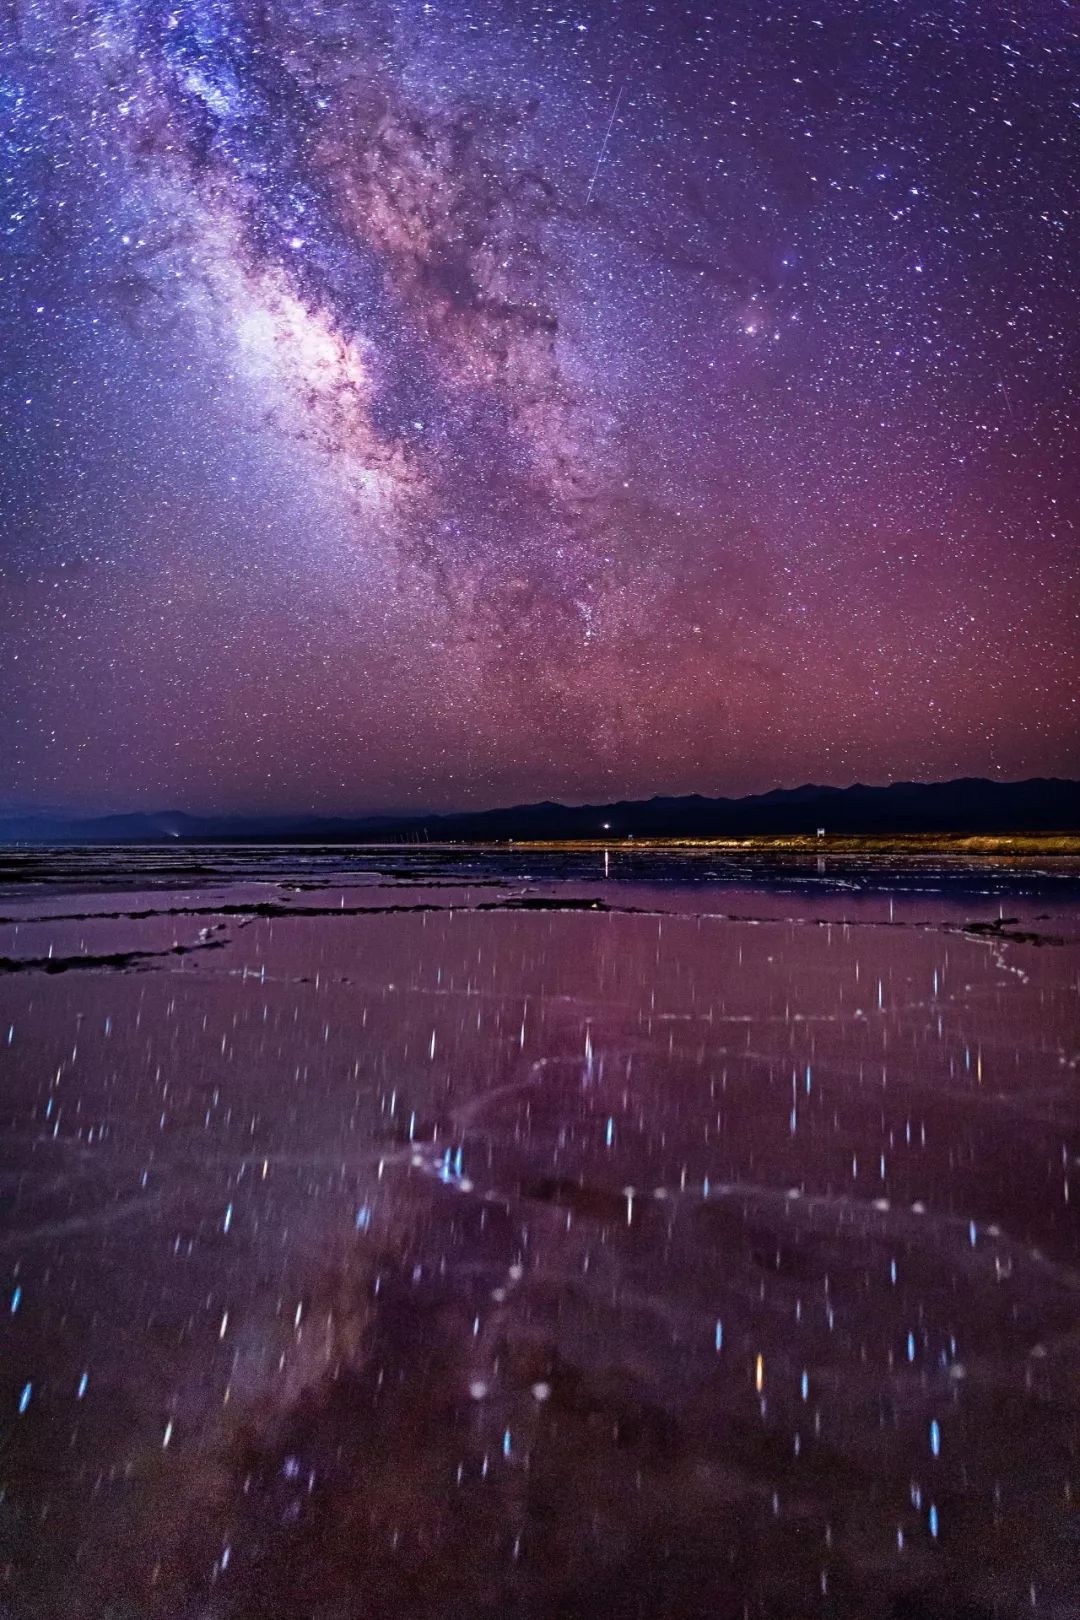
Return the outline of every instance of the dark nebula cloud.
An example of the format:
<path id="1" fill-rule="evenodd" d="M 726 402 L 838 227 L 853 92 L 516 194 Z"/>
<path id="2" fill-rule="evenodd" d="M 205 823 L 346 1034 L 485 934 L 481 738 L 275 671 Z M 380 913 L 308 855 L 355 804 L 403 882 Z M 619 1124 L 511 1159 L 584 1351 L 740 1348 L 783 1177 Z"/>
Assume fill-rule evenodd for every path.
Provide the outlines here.
<path id="1" fill-rule="evenodd" d="M 241 0 L 35 0 L 8 9 L 0 65 L 3 480 L 0 498 L 0 792 L 19 801 L 327 809 L 678 790 L 742 791 L 794 780 L 1071 772 L 1080 768 L 1076 411 L 1080 75 L 1074 12 L 1058 4 L 705 4 Z"/>

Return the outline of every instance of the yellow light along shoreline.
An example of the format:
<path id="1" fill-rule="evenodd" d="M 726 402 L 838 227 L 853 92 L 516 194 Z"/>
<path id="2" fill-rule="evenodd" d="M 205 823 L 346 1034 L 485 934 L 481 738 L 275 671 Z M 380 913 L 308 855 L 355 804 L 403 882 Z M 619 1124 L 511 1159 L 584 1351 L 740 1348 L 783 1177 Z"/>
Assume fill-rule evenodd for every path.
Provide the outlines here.
<path id="1" fill-rule="evenodd" d="M 676 850 L 691 854 L 851 856 L 856 855 L 909 858 L 945 855 L 994 859 L 1057 859 L 1080 862 L 1080 833 L 1055 833 L 1051 834 L 912 834 L 878 835 L 838 834 L 825 836 L 770 834 L 717 837 L 656 837 L 617 835 L 587 839 L 556 839 L 462 840 L 461 846 L 503 848 L 543 851 Z"/>

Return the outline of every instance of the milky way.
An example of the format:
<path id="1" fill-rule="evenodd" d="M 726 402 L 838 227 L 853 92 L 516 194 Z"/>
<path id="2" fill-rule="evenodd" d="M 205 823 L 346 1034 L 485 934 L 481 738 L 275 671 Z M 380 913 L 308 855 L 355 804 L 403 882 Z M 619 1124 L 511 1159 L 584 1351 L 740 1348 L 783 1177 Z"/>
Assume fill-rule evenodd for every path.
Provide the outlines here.
<path id="1" fill-rule="evenodd" d="M 1075 772 L 1080 766 L 1080 435 L 1072 408 L 1080 365 L 1080 63 L 1075 10 L 1056 2 L 691 4 L 248 0 L 102 0 L 94 6 L 13 0 L 0 59 L 3 547 L 0 556 L 0 795 L 41 804 L 343 809 L 692 790 L 734 792 L 803 780 Z"/>

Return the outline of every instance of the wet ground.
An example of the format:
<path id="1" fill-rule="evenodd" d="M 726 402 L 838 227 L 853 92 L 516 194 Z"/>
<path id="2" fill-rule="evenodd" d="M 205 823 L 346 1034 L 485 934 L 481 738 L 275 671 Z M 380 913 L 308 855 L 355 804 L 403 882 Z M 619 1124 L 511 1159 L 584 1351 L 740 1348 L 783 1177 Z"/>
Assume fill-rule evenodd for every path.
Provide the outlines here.
<path id="1" fill-rule="evenodd" d="M 70 1620 L 326 1620 L 442 1617 L 934 1620 L 1080 1613 L 1080 881 L 1065 868 L 823 861 L 788 866 L 622 849 L 558 855 L 475 850 L 2 852 L 0 865 L 0 1615 Z"/>

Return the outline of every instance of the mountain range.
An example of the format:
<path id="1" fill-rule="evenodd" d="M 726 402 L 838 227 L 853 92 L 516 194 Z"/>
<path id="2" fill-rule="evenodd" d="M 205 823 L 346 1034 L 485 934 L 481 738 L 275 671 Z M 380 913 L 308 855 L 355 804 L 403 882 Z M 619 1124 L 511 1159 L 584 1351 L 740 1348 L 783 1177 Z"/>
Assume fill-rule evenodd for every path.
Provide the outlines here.
<path id="1" fill-rule="evenodd" d="M 441 814 L 362 815 L 330 818 L 307 815 L 201 815 L 170 811 L 83 815 L 54 809 L 0 808 L 0 843 L 66 844 L 79 843 L 246 842 L 345 842 L 559 840 L 637 837 L 676 838 L 814 834 L 821 827 L 829 834 L 992 833 L 1080 833 L 1080 782 L 1050 777 L 1007 783 L 976 777 L 937 783 L 900 782 L 884 786 L 853 785 L 845 788 L 811 785 L 737 798 L 694 795 L 619 801 L 600 805 L 566 805 L 550 801 L 488 810 Z"/>

